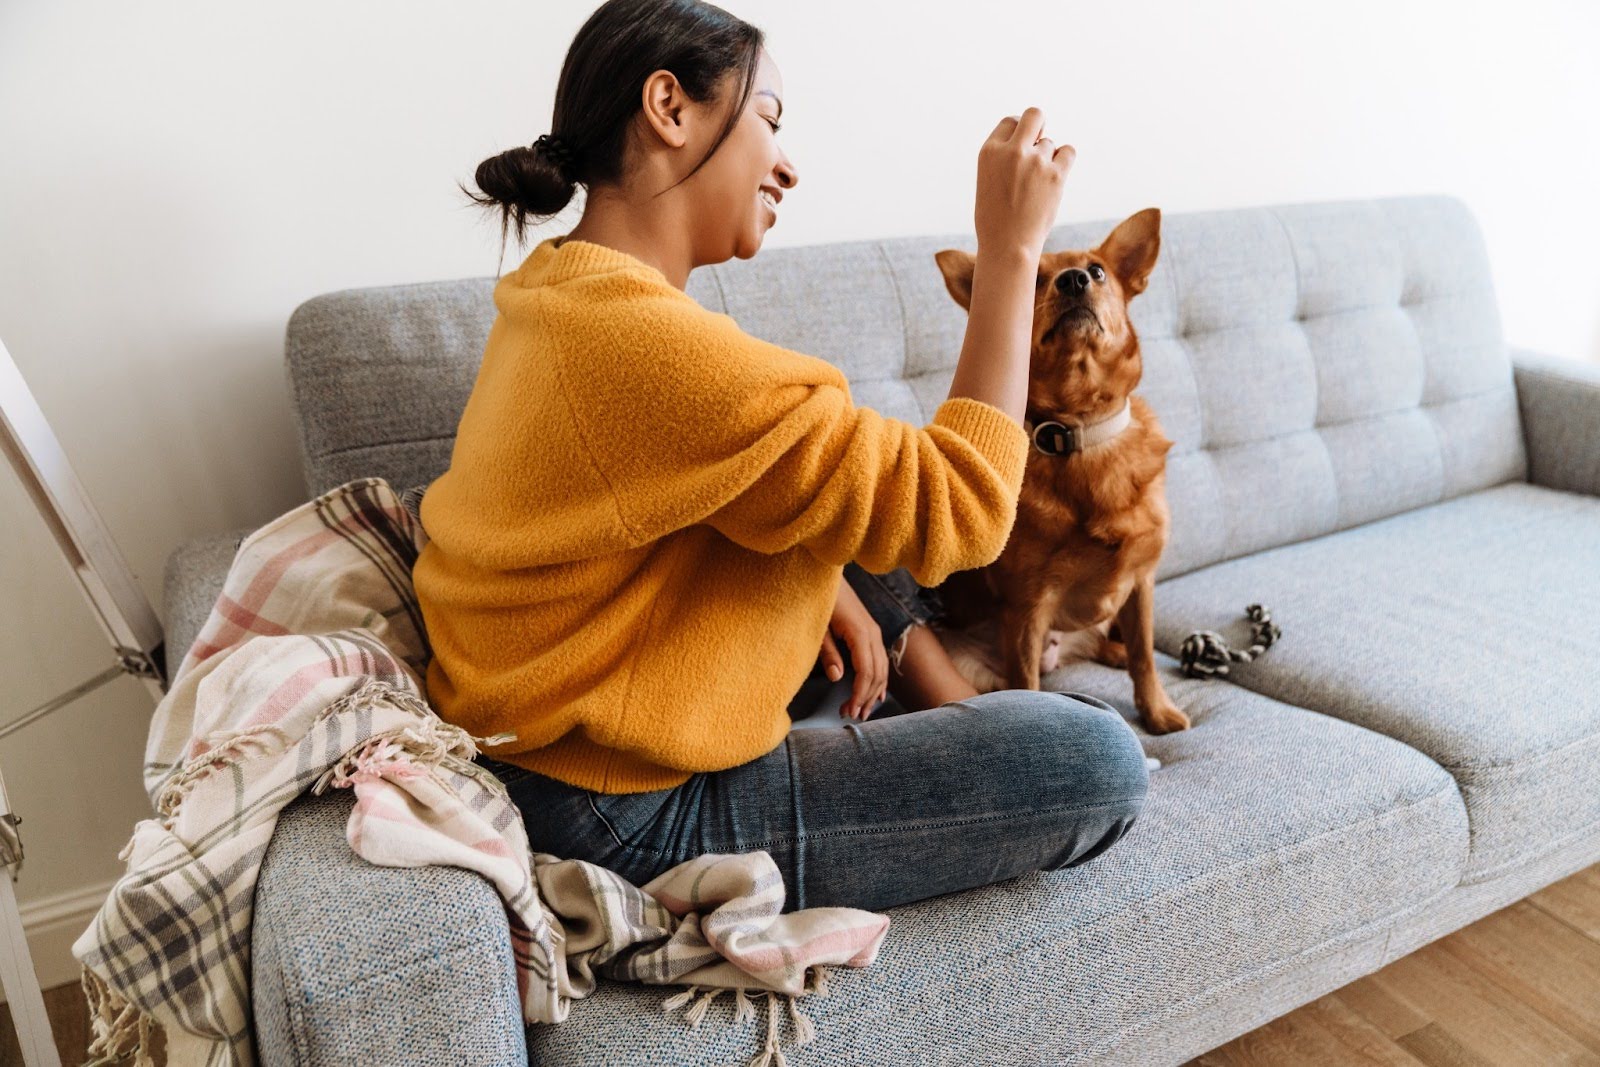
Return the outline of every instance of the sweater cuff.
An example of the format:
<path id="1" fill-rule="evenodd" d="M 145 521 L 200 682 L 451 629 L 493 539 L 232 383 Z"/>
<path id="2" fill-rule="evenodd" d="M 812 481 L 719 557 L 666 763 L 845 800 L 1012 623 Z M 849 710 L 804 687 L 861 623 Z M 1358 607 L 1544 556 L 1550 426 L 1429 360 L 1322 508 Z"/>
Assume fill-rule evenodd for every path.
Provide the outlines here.
<path id="1" fill-rule="evenodd" d="M 961 435 L 989 460 L 1008 486 L 1020 493 L 1030 443 L 1028 435 L 1020 423 L 1005 412 L 991 404 L 971 397 L 959 396 L 946 399 L 938 408 L 932 421 Z"/>

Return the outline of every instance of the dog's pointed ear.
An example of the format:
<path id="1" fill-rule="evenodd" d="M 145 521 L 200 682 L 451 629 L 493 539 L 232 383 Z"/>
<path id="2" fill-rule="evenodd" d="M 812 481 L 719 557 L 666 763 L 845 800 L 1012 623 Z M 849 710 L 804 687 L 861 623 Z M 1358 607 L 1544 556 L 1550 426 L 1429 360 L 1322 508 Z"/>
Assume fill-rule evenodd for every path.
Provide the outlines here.
<path id="1" fill-rule="evenodd" d="M 1117 226 L 1096 251 L 1104 258 L 1121 281 L 1129 297 L 1144 291 L 1159 254 L 1161 212 L 1156 208 L 1147 208 L 1127 218 Z"/>
<path id="2" fill-rule="evenodd" d="M 935 253 L 934 258 L 943 275 L 946 286 L 951 295 L 962 308 L 970 310 L 970 299 L 975 258 L 973 254 L 955 249 L 946 249 Z"/>

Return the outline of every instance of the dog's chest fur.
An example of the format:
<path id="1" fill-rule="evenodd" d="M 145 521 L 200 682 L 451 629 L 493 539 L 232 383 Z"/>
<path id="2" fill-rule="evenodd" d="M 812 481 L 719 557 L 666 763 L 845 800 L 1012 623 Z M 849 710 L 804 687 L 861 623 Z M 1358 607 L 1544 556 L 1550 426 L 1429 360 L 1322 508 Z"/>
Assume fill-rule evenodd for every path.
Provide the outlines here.
<path id="1" fill-rule="evenodd" d="M 1141 397 L 1132 396 L 1133 422 L 1116 439 L 1069 458 L 1030 452 L 1013 531 L 999 559 L 984 568 L 953 575 L 939 591 L 955 624 L 992 617 L 1001 603 L 1036 604 L 1055 598 L 1052 627 L 1070 631 L 1109 620 L 1126 600 L 1138 576 L 1158 562 L 1165 545 L 1169 521 L 1164 492 L 1165 455 L 1172 443 L 1164 437 L 1154 414 Z"/>

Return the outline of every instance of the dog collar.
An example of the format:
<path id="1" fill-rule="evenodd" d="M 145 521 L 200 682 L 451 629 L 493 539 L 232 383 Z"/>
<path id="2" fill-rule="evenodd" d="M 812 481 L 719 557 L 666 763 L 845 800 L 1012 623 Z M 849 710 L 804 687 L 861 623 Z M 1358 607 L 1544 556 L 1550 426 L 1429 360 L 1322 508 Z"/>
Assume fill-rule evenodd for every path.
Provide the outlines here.
<path id="1" fill-rule="evenodd" d="M 1053 420 L 1037 422 L 1028 417 L 1023 424 L 1035 448 L 1041 453 L 1054 456 L 1068 455 L 1111 439 L 1128 426 L 1131 421 L 1131 397 L 1117 413 L 1097 422 L 1088 424 L 1065 423 Z"/>

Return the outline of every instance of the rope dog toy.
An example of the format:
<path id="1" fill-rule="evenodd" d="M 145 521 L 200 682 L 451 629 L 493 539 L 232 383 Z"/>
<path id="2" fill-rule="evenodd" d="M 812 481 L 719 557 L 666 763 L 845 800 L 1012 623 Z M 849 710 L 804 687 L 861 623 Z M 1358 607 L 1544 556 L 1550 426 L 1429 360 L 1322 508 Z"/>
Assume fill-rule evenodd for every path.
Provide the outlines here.
<path id="1" fill-rule="evenodd" d="M 1209 677 L 1228 674 L 1230 662 L 1248 662 L 1260 655 L 1281 636 L 1281 628 L 1272 622 L 1268 609 L 1259 604 L 1251 604 L 1245 610 L 1250 620 L 1252 633 L 1250 646 L 1244 650 L 1229 649 L 1221 635 L 1214 631 L 1193 631 L 1182 643 L 1180 655 L 1182 673 L 1190 677 Z"/>

